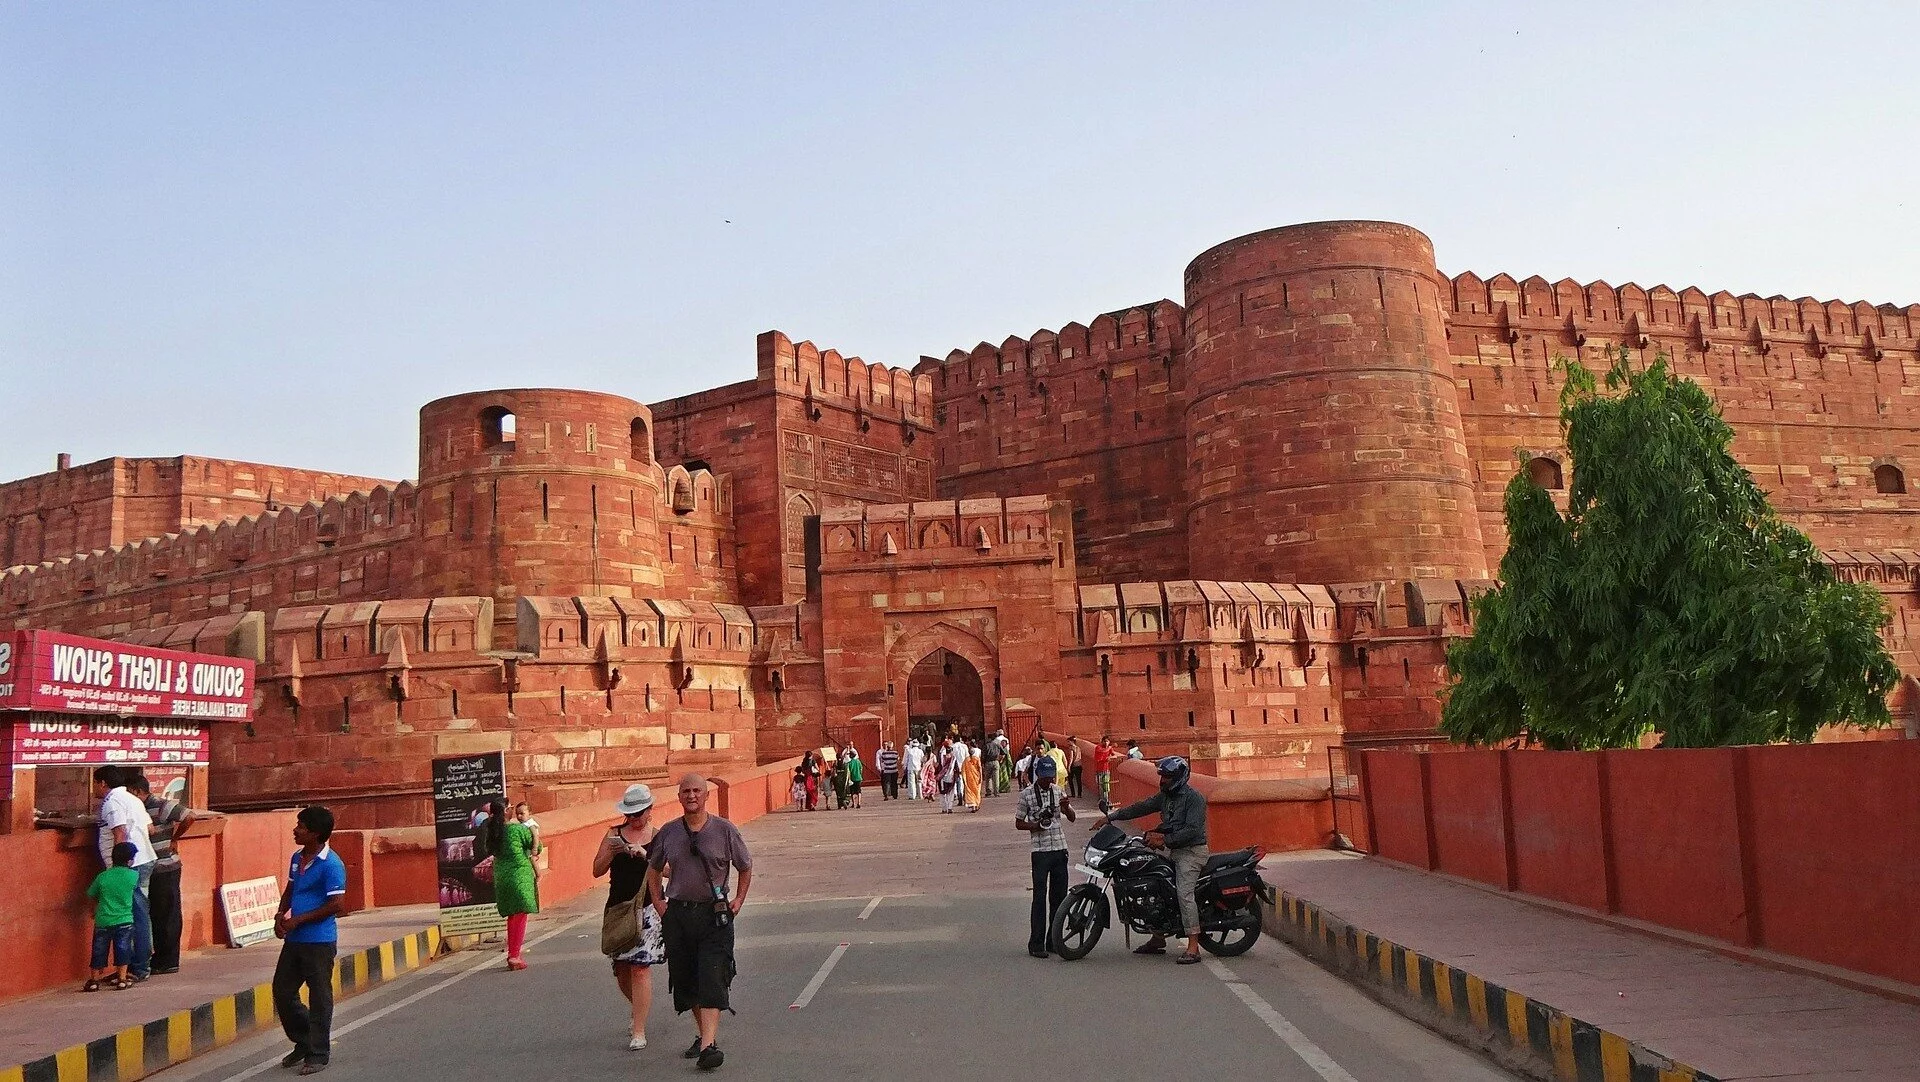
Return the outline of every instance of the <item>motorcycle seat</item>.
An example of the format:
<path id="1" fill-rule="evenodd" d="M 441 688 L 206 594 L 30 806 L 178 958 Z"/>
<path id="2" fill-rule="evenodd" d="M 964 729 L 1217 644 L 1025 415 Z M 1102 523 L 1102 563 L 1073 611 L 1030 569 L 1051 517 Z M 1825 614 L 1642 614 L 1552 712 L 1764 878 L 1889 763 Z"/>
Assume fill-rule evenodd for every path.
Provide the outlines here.
<path id="1" fill-rule="evenodd" d="M 1252 862 L 1256 851 L 1253 846 L 1232 852 L 1210 854 L 1202 870 L 1202 874 L 1209 874 L 1224 868 Z"/>

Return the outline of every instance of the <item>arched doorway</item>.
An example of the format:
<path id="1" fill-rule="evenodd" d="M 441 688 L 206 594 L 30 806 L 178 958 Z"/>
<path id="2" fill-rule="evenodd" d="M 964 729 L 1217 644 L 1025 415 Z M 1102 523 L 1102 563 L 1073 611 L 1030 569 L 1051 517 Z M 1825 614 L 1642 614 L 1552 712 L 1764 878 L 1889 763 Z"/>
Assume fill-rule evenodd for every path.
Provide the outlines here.
<path id="1" fill-rule="evenodd" d="M 907 705 L 909 735 L 924 740 L 947 736 L 955 725 L 970 743 L 983 739 L 985 734 L 984 690 L 980 675 L 972 663 L 959 654 L 944 648 L 936 648 L 916 664 L 907 682 Z"/>

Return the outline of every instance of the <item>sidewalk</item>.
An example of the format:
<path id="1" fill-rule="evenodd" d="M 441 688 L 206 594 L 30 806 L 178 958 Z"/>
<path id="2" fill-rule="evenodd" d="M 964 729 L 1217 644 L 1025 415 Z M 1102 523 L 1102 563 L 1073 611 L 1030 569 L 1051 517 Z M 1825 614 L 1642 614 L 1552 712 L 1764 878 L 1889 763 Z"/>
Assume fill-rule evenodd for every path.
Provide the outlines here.
<path id="1" fill-rule="evenodd" d="M 1644 1071 L 1626 1066 L 1626 1044 L 1638 1045 L 1693 1069 L 1659 1077 L 1888 1081 L 1920 1079 L 1920 1007 L 1803 975 L 1742 962 L 1711 951 L 1560 913 L 1514 898 L 1364 857 L 1316 851 L 1269 858 L 1263 866 L 1267 879 L 1285 896 L 1277 932 L 1338 965 L 1341 953 L 1351 956 L 1344 967 L 1399 995 L 1410 1012 L 1496 1047 L 1507 1041 L 1524 1053 L 1530 1041 L 1563 1079 L 1640 1079 Z M 1369 953 L 1368 933 L 1383 941 Z M 1424 957 L 1403 956 L 1395 945 Z"/>
<path id="2" fill-rule="evenodd" d="M 0 1081 L 22 1077 L 13 1065 L 30 1065 L 56 1053 L 99 1042 L 135 1046 L 118 1050 L 121 1064 L 144 1058 L 150 1070 L 186 1056 L 170 1054 L 155 1064 L 155 1051 L 202 1051 L 203 1045 L 220 1044 L 248 1030 L 257 1005 L 248 993 L 271 980 L 280 944 L 271 940 L 236 950 L 219 947 L 184 952 L 179 973 L 156 977 L 124 991 L 106 989 L 89 994 L 79 992 L 80 984 L 0 1004 Z M 340 918 L 341 985 L 348 991 L 368 987 L 428 961 L 432 955 L 421 941 L 381 949 L 437 926 L 438 908 L 430 904 L 371 910 Z M 139 1040 L 121 1036 L 129 1027 L 160 1026 L 141 1049 Z M 265 1024 L 271 1025 L 271 1005 L 266 1004 Z M 96 1045 L 103 1055 L 114 1049 Z"/>

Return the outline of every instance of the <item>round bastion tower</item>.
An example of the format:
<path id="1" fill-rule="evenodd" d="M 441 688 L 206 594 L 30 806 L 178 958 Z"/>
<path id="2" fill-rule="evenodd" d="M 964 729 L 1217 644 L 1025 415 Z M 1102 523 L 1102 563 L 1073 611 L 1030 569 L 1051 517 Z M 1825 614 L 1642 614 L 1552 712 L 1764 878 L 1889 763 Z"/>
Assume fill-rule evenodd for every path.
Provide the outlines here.
<path id="1" fill-rule="evenodd" d="M 470 393 L 439 399 L 421 408 L 417 583 L 425 596 L 477 595 L 495 598 L 497 622 L 511 623 L 517 596 L 644 596 L 657 592 L 663 581 L 659 555 L 661 482 L 653 454 L 651 412 L 643 405 L 619 396 L 570 390 L 516 389 Z"/>
<path id="2" fill-rule="evenodd" d="M 1185 274 L 1188 379 L 1192 394 L 1187 415 L 1187 524 L 1191 574 L 1202 579 L 1329 583 L 1420 578 L 1485 578 L 1487 569 L 1446 335 L 1439 276 L 1429 238 L 1410 227 L 1386 222 L 1342 221 L 1297 225 L 1254 233 L 1218 245 L 1194 259 Z"/>

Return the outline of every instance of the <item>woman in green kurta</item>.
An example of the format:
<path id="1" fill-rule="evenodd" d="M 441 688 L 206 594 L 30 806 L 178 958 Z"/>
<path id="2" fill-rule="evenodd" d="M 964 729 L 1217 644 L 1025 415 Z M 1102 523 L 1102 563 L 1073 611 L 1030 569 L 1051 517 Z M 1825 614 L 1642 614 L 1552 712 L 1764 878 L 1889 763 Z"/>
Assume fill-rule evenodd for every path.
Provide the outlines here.
<path id="1" fill-rule="evenodd" d="M 522 824 L 508 819 L 504 802 L 494 801 L 489 806 L 489 816 L 484 828 L 493 861 L 493 880 L 496 908 L 507 920 L 507 966 L 514 971 L 527 968 L 522 955 L 528 915 L 539 911 L 538 893 L 533 856 L 536 843 L 532 831 Z"/>

